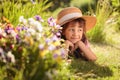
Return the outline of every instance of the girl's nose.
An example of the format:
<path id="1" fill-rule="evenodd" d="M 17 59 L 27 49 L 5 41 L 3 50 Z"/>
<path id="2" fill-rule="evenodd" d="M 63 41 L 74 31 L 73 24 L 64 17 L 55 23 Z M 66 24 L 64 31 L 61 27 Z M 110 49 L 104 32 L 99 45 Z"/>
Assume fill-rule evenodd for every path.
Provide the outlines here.
<path id="1" fill-rule="evenodd" d="M 75 35 L 78 35 L 78 31 L 76 30 L 75 29 L 73 34 Z"/>

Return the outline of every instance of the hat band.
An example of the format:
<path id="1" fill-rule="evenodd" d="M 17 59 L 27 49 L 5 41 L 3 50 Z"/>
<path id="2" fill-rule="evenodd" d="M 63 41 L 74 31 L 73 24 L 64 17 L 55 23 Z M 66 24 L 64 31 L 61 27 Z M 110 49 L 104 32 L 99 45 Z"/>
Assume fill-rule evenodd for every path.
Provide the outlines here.
<path id="1" fill-rule="evenodd" d="M 79 13 L 71 13 L 69 14 L 68 14 L 64 16 L 59 20 L 59 24 L 63 23 L 65 21 L 69 20 L 73 18 L 81 17 L 83 15 Z"/>

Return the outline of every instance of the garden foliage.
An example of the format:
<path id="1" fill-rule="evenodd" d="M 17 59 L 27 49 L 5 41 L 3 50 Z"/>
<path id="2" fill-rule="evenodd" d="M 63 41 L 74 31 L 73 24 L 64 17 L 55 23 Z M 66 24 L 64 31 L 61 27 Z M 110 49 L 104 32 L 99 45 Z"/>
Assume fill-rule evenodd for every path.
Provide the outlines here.
<path id="1" fill-rule="evenodd" d="M 61 45 L 61 41 L 62 41 L 60 37 L 60 32 L 62 28 L 58 25 L 55 23 L 55 19 L 51 17 L 46 21 L 45 21 L 38 15 L 37 15 L 33 18 L 31 18 L 25 19 L 22 15 L 19 19 L 19 24 L 15 27 L 10 23 L 6 23 L 5 19 L 6 20 L 8 20 L 4 17 L 3 17 L 4 19 L 5 20 L 1 21 L 5 23 L 1 23 L 0 28 L 0 69 L 1 67 L 0 75 L 2 75 L 0 78 L 2 80 L 6 79 L 7 80 L 39 80 L 39 79 L 43 80 L 47 80 L 52 79 L 58 76 L 57 73 L 62 62 L 65 57 L 65 51 L 63 47 L 65 45 Z M 46 27 L 43 27 L 43 22 Z"/>

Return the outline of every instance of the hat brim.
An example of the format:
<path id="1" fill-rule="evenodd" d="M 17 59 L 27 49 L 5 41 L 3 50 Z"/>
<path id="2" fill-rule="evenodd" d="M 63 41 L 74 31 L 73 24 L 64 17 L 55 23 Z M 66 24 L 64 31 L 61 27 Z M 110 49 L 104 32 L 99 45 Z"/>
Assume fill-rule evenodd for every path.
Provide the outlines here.
<path id="1" fill-rule="evenodd" d="M 83 18 L 86 22 L 85 28 L 86 26 L 86 31 L 87 31 L 93 28 L 95 25 L 97 21 L 96 17 L 92 16 L 82 16 L 80 17 L 75 17 L 65 21 L 61 24 L 58 24 L 61 26 L 71 21 L 79 18 Z"/>

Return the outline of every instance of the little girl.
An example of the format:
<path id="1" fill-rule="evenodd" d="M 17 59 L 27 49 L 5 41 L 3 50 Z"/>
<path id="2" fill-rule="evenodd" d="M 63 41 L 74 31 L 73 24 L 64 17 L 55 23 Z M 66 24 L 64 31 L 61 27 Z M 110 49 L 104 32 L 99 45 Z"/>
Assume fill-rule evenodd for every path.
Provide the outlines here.
<path id="1" fill-rule="evenodd" d="M 92 16 L 83 16 L 82 13 L 79 8 L 73 7 L 67 7 L 69 8 L 65 8 L 60 12 L 59 13 L 57 17 L 57 24 L 58 24 L 63 27 L 62 32 L 62 36 L 61 36 L 65 41 L 66 49 L 67 53 L 69 56 L 73 56 L 77 58 L 81 58 L 85 60 L 91 61 L 95 61 L 97 59 L 95 54 L 93 53 L 89 47 L 88 41 L 85 34 L 86 32 L 87 31 L 92 28 L 95 24 L 96 22 L 96 18 Z"/>

